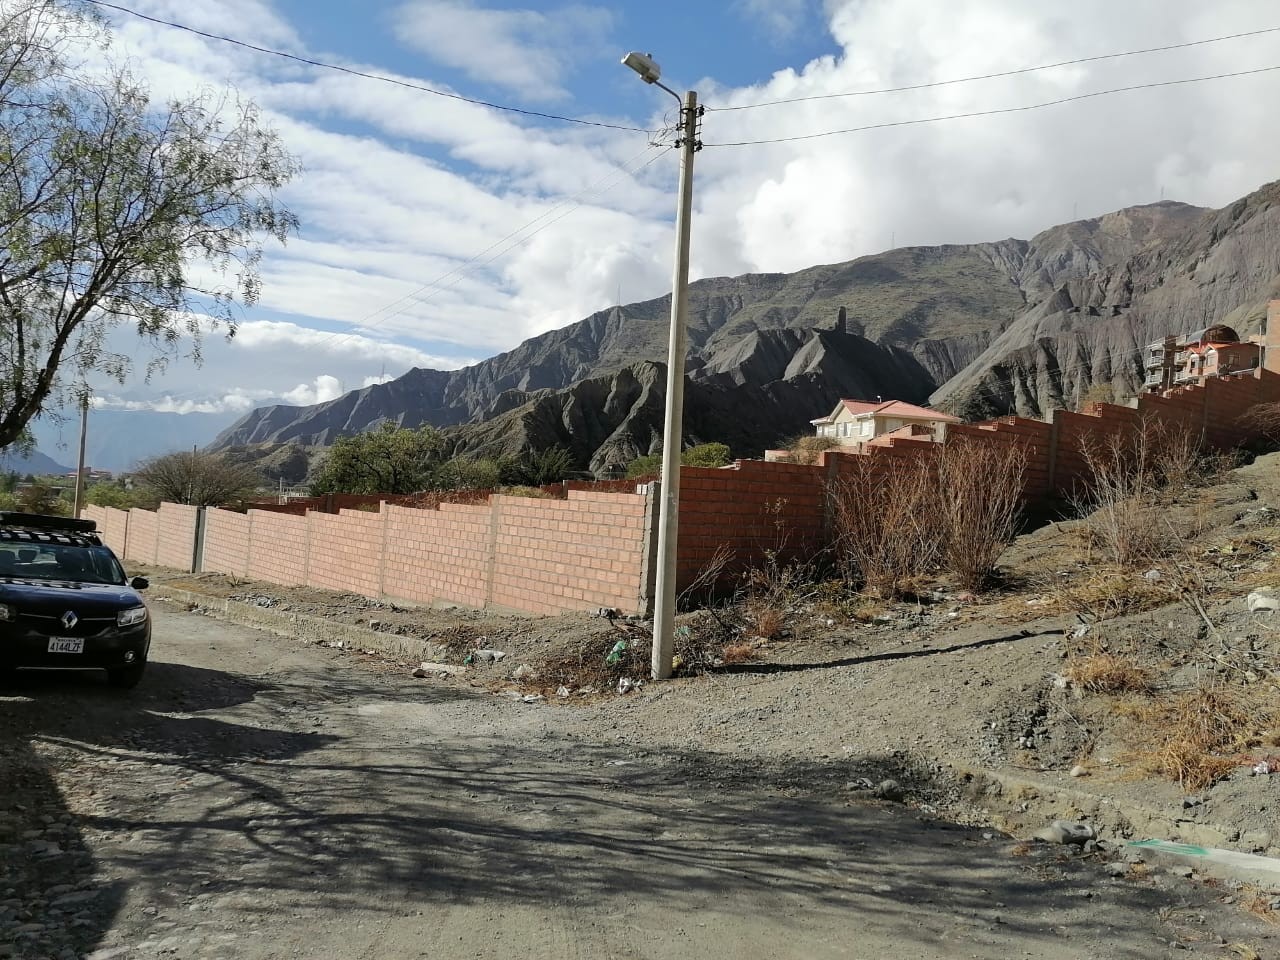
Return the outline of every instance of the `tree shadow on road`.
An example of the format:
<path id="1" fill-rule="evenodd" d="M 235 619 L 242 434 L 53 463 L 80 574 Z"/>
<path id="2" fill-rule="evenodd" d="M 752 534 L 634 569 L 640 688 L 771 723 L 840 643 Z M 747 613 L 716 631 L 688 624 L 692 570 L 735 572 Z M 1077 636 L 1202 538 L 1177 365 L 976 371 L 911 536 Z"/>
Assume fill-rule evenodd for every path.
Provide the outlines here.
<path id="1" fill-rule="evenodd" d="M 88 688 L 41 688 L 35 695 L 61 697 L 70 707 L 53 719 L 18 700 L 0 701 L 0 725 L 44 750 L 75 750 L 109 788 L 113 766 L 188 786 L 89 804 L 80 822 L 110 856 L 98 869 L 150 888 L 149 897 L 164 910 L 244 918 L 262 922 L 291 911 L 380 912 L 390 918 L 438 906 L 500 904 L 612 917 L 638 927 L 694 929 L 709 921 L 726 945 L 750 934 L 755 955 L 791 956 L 814 937 L 898 943 L 901 956 L 922 956 L 925 949 L 989 958 L 1042 948 L 1043 955 L 1142 958 L 1161 955 L 1173 930 L 1158 915 L 1171 896 L 1154 886 L 1102 878 L 1098 863 L 1051 847 L 1015 857 L 1012 843 L 898 805 L 851 799 L 844 783 L 855 777 L 896 778 L 917 798 L 937 789 L 930 766 L 904 757 L 851 757 L 839 762 L 793 760 L 751 763 L 707 751 L 650 752 L 552 733 L 537 738 L 479 733 L 457 719 L 474 695 L 454 686 L 424 684 L 408 688 L 353 666 L 327 673 L 324 684 L 269 684 L 219 672 L 161 664 L 160 680 L 134 700 Z M 385 703 L 388 713 L 338 731 L 304 730 L 318 690 L 335 701 Z M 92 936 L 106 930 L 124 891 L 112 886 Z M 550 708 L 510 704 L 513 719 Z M 186 715 L 233 707 L 235 718 Z"/>

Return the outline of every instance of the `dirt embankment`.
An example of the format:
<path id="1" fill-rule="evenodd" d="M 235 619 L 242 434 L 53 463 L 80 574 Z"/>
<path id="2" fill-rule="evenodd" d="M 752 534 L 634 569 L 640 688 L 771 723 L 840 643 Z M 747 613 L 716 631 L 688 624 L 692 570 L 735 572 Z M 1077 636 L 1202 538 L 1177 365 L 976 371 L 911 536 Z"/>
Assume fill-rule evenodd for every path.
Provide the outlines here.
<path id="1" fill-rule="evenodd" d="M 792 590 L 778 606 L 778 637 L 763 641 L 732 611 L 692 612 L 682 619 L 686 662 L 701 666 L 720 660 L 708 673 L 617 694 L 617 682 L 644 680 L 647 651 L 646 625 L 582 616 L 527 618 L 458 609 L 423 609 L 311 589 L 290 589 L 208 575 L 175 577 L 153 570 L 159 589 L 181 588 L 288 616 L 315 616 L 361 629 L 355 639 L 326 642 L 413 668 L 420 657 L 359 641 L 360 634 L 421 642 L 422 657 L 461 670 L 428 672 L 425 682 L 481 689 L 571 710 L 582 730 L 665 748 L 713 751 L 749 764 L 772 758 L 839 764 L 856 755 L 914 771 L 918 801 L 975 820 L 1030 832 L 1052 815 L 1091 818 L 1114 835 L 1165 837 L 1280 855 L 1280 773 L 1254 772 L 1280 766 L 1280 613 L 1250 612 L 1247 596 L 1280 587 L 1280 454 L 1166 495 L 1154 515 L 1168 542 L 1144 564 L 1111 564 L 1093 529 L 1084 520 L 1050 524 L 1020 538 L 1002 559 L 1003 587 L 974 599 L 938 583 L 910 603 L 841 596 L 835 588 Z"/>

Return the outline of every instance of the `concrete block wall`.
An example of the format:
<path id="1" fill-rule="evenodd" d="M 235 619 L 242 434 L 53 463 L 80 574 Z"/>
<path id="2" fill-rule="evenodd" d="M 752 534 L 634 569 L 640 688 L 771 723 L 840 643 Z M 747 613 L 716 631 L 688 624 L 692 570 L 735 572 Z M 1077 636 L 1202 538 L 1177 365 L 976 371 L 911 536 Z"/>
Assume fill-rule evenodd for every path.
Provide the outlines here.
<path id="1" fill-rule="evenodd" d="M 136 562 L 148 564 L 156 564 L 157 539 L 159 528 L 159 517 L 157 513 L 144 510 L 134 509 L 129 511 L 130 515 L 127 530 L 127 538 L 123 557 Z"/>
<path id="2" fill-rule="evenodd" d="M 196 506 L 167 503 L 161 504 L 157 512 L 157 545 L 154 563 L 160 565 L 188 571 L 193 569 L 194 553 L 200 509 Z"/>
<path id="3" fill-rule="evenodd" d="M 646 498 L 632 493 L 604 493 L 570 490 L 566 500 L 493 496 L 494 550 L 490 601 L 499 606 L 537 613 L 553 613 L 606 607 L 641 613 L 647 605 L 642 595 L 646 571 Z"/>
<path id="4" fill-rule="evenodd" d="M 250 531 L 250 516 L 222 509 L 210 508 L 206 510 L 206 523 L 202 562 L 202 571 L 217 572 L 243 578 L 248 578 Z"/>
<path id="5" fill-rule="evenodd" d="M 247 514 L 250 519 L 248 551 L 247 577 L 287 586 L 305 585 L 308 559 L 308 518 L 251 510 Z"/>
<path id="6" fill-rule="evenodd" d="M 343 510 L 336 514 L 310 512 L 305 519 L 307 542 L 307 562 L 304 582 L 310 586 L 377 597 L 383 594 L 382 582 L 387 515 L 359 510 Z"/>
<path id="7" fill-rule="evenodd" d="M 387 505 L 388 525 L 385 545 L 383 591 L 389 597 L 419 603 L 448 601 L 482 609 L 490 599 L 492 509 L 488 504 L 477 506 L 444 503 L 436 510 L 418 509 Z"/>

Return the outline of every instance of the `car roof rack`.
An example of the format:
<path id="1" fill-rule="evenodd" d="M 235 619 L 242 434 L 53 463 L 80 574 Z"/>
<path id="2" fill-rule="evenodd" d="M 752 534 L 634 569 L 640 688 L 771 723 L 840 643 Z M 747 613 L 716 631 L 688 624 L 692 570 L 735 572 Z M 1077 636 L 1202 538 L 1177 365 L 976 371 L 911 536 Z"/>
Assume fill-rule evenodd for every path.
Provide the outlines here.
<path id="1" fill-rule="evenodd" d="M 15 528 L 33 531 L 70 533 L 96 533 L 97 526 L 94 520 L 9 511 L 0 511 L 0 527 Z"/>

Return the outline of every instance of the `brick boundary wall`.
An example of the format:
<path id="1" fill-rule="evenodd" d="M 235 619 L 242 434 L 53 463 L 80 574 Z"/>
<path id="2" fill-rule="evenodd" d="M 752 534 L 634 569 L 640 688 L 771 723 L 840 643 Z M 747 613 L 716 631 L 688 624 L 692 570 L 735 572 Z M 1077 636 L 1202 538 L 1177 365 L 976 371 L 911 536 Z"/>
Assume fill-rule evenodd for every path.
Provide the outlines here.
<path id="1" fill-rule="evenodd" d="M 552 498 L 491 495 L 483 503 L 404 506 L 382 502 L 378 511 L 340 507 L 335 514 L 311 510 L 301 516 L 272 509 L 251 509 L 245 514 L 205 509 L 202 557 L 194 558 L 200 521 L 196 508 L 164 503 L 158 512 L 89 507 L 84 514 L 99 523 L 105 541 L 126 560 L 201 569 L 288 585 L 309 585 L 419 603 L 452 603 L 544 614 L 614 607 L 628 613 L 647 613 L 652 607 L 657 513 L 662 498 L 655 484 L 638 494 L 628 480 L 609 486 L 563 483 Z M 854 472 L 891 477 L 894 466 L 937 451 L 931 440 L 902 437 L 873 441 L 856 451 L 827 451 L 813 467 L 782 462 L 740 461 L 727 468 L 682 467 L 679 512 L 678 588 L 684 590 L 723 549 L 729 555 L 725 579 L 772 559 L 784 563 L 815 556 L 831 542 L 828 488 Z M 1047 421 L 1012 417 L 948 426 L 947 443 L 960 440 L 1018 445 L 1026 455 L 1025 502 L 1041 505 L 1074 494 L 1088 475 L 1085 452 L 1114 438 L 1125 442 L 1149 421 L 1184 431 L 1210 449 L 1229 449 L 1254 439 L 1239 419 L 1254 404 L 1280 401 L 1280 374 L 1262 370 L 1136 398 L 1130 405 L 1090 404 L 1083 412 L 1055 411 Z"/>

